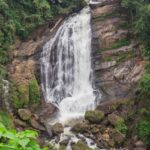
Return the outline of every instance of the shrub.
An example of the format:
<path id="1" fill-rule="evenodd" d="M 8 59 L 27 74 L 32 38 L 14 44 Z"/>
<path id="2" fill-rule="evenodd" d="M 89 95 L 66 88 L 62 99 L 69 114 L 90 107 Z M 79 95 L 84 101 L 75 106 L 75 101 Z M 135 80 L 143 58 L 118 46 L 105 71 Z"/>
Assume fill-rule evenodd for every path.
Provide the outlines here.
<path id="1" fill-rule="evenodd" d="M 40 91 L 39 86 L 36 79 L 32 80 L 29 82 L 29 96 L 30 104 L 39 104 L 41 96 L 40 95 Z"/>
<path id="2" fill-rule="evenodd" d="M 25 106 L 27 106 L 29 103 L 29 90 L 28 85 L 20 85 L 18 88 L 18 95 L 19 99 L 20 103 L 19 101 L 20 105 Z"/>
<path id="3" fill-rule="evenodd" d="M 10 128 L 14 127 L 12 119 L 6 112 L 1 111 L 0 114 L 0 123 L 4 124 L 6 128 Z"/>
<path id="4" fill-rule="evenodd" d="M 150 98 L 150 91 L 149 93 L 150 89 L 150 74 L 146 73 L 145 73 L 141 81 L 140 82 L 139 90 L 141 95 L 145 97 L 146 98 Z"/>
<path id="5" fill-rule="evenodd" d="M 10 130 L 6 129 L 6 128 L 1 122 L 0 124 L 0 149 L 3 150 L 41 150 L 40 146 L 37 142 L 36 139 L 38 135 L 37 132 L 30 130 L 26 130 L 21 132 L 17 132 L 14 130 Z"/>
<path id="6" fill-rule="evenodd" d="M 124 134 L 128 133 L 127 132 L 127 127 L 123 118 L 119 118 L 116 123 L 115 128 L 116 130 Z"/>
<path id="7" fill-rule="evenodd" d="M 150 145 L 150 121 L 148 120 L 143 119 L 145 120 L 141 120 L 139 124 L 137 125 L 138 135 L 140 138 L 145 144 Z"/>

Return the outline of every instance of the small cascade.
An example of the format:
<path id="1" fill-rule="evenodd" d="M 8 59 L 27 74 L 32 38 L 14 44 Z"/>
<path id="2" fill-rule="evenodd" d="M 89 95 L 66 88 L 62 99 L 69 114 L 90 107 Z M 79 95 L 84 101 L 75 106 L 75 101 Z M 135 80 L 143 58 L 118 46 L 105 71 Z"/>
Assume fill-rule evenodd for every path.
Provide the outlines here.
<path id="1" fill-rule="evenodd" d="M 41 57 L 41 77 L 43 94 L 46 101 L 55 104 L 59 109 L 59 121 L 63 122 L 64 121 L 69 119 L 76 118 L 83 116 L 86 110 L 93 109 L 95 108 L 95 98 L 94 91 L 92 85 L 92 79 L 91 56 L 91 40 L 92 36 L 91 25 L 91 19 L 90 8 L 86 6 L 80 13 L 70 16 L 60 27 L 53 38 L 51 39 L 44 45 Z"/>
<path id="2" fill-rule="evenodd" d="M 3 98 L 4 104 L 8 112 L 12 112 L 8 99 L 9 91 L 9 81 L 8 80 L 4 80 L 3 78 L 2 82 L 3 80 Z"/>

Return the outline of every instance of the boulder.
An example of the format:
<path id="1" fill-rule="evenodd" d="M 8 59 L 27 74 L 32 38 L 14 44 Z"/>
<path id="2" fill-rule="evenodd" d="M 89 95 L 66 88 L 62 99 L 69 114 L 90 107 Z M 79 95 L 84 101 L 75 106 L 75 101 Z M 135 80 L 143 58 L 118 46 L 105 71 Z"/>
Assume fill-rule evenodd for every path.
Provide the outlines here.
<path id="1" fill-rule="evenodd" d="M 74 132 L 79 133 L 84 133 L 88 128 L 88 126 L 84 123 L 76 123 L 72 128 L 71 130 Z"/>
<path id="2" fill-rule="evenodd" d="M 108 121 L 114 126 L 116 126 L 120 120 L 123 120 L 123 118 L 113 113 L 109 115 L 108 116 Z"/>
<path id="3" fill-rule="evenodd" d="M 64 129 L 62 124 L 61 123 L 57 123 L 53 125 L 51 129 L 53 134 L 54 135 L 58 135 L 62 133 L 63 133 Z"/>
<path id="4" fill-rule="evenodd" d="M 104 141 L 109 142 L 110 137 L 108 133 L 104 133 L 102 136 L 102 138 Z"/>
<path id="5" fill-rule="evenodd" d="M 28 127 L 28 124 L 25 122 L 19 119 L 14 119 L 14 122 L 16 126 L 27 127 Z"/>
<path id="6" fill-rule="evenodd" d="M 87 145 L 80 140 L 78 142 L 72 145 L 72 150 L 91 150 Z"/>
<path id="7" fill-rule="evenodd" d="M 93 134 L 96 134 L 100 132 L 98 131 L 100 131 L 98 127 L 94 126 L 96 127 L 92 127 L 91 130 L 92 135 Z"/>
<path id="8" fill-rule="evenodd" d="M 33 120 L 32 118 L 30 122 L 32 126 L 32 127 L 41 131 L 45 131 L 45 129 L 43 125 L 42 125 L 37 121 L 36 120 L 34 117 Z"/>
<path id="9" fill-rule="evenodd" d="M 19 109 L 18 112 L 19 117 L 23 120 L 25 121 L 30 120 L 32 115 L 30 110 L 26 109 Z"/>
<path id="10" fill-rule="evenodd" d="M 62 145 L 67 146 L 70 140 L 71 139 L 67 137 L 67 138 L 63 140 L 58 144 Z"/>
<path id="11" fill-rule="evenodd" d="M 98 124 L 99 123 L 103 120 L 104 116 L 104 113 L 102 111 L 98 111 L 97 110 L 93 111 L 86 111 L 85 115 L 85 119 L 89 121 L 90 123 L 94 123 Z"/>
<path id="12" fill-rule="evenodd" d="M 137 141 L 134 145 L 136 147 L 141 148 L 145 148 L 145 144 L 141 141 Z"/>
<path id="13" fill-rule="evenodd" d="M 115 130 L 114 129 L 110 135 L 112 139 L 113 139 L 115 143 L 120 145 L 121 144 L 125 141 L 125 135 Z"/>

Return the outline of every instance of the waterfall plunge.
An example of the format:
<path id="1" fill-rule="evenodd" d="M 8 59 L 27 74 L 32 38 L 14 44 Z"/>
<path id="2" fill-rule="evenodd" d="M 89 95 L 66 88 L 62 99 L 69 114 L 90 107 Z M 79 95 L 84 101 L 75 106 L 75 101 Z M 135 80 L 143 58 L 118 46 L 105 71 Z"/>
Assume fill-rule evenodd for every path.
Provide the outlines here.
<path id="1" fill-rule="evenodd" d="M 41 59 L 41 66 L 42 88 L 44 97 L 46 101 L 54 104 L 58 106 L 60 114 L 59 121 L 62 121 L 83 116 L 85 111 L 90 109 L 94 109 L 95 105 L 95 96 L 93 93 L 91 78 L 92 69 L 91 68 L 91 59 L 90 55 L 91 51 L 91 37 L 92 37 L 90 21 L 91 21 L 90 9 L 88 7 L 83 9 L 80 13 L 69 17 L 58 30 L 54 37 L 47 42 L 43 48 Z"/>

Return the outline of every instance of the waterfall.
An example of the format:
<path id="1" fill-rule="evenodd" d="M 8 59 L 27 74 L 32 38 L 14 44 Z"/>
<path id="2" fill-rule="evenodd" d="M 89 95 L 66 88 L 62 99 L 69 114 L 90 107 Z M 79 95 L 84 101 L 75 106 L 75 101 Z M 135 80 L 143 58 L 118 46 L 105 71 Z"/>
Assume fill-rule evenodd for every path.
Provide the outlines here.
<path id="1" fill-rule="evenodd" d="M 3 78 L 2 82 L 3 80 L 3 98 L 4 104 L 8 112 L 12 112 L 12 110 L 10 106 L 8 98 L 9 94 L 9 81 L 8 80 L 4 80 Z"/>
<path id="2" fill-rule="evenodd" d="M 90 8 L 86 6 L 80 13 L 72 15 L 66 20 L 64 22 L 60 27 L 53 38 L 52 38 L 44 45 L 43 50 L 41 56 L 41 82 L 43 94 L 46 101 L 55 104 L 59 109 L 60 115 L 60 119 L 66 120 L 64 119 L 74 118 L 78 117 L 83 116 L 85 111 L 90 109 L 94 109 L 95 105 L 95 95 L 93 94 L 92 81 L 91 56 L 91 39 L 92 35 L 91 28 L 91 19 Z"/>

